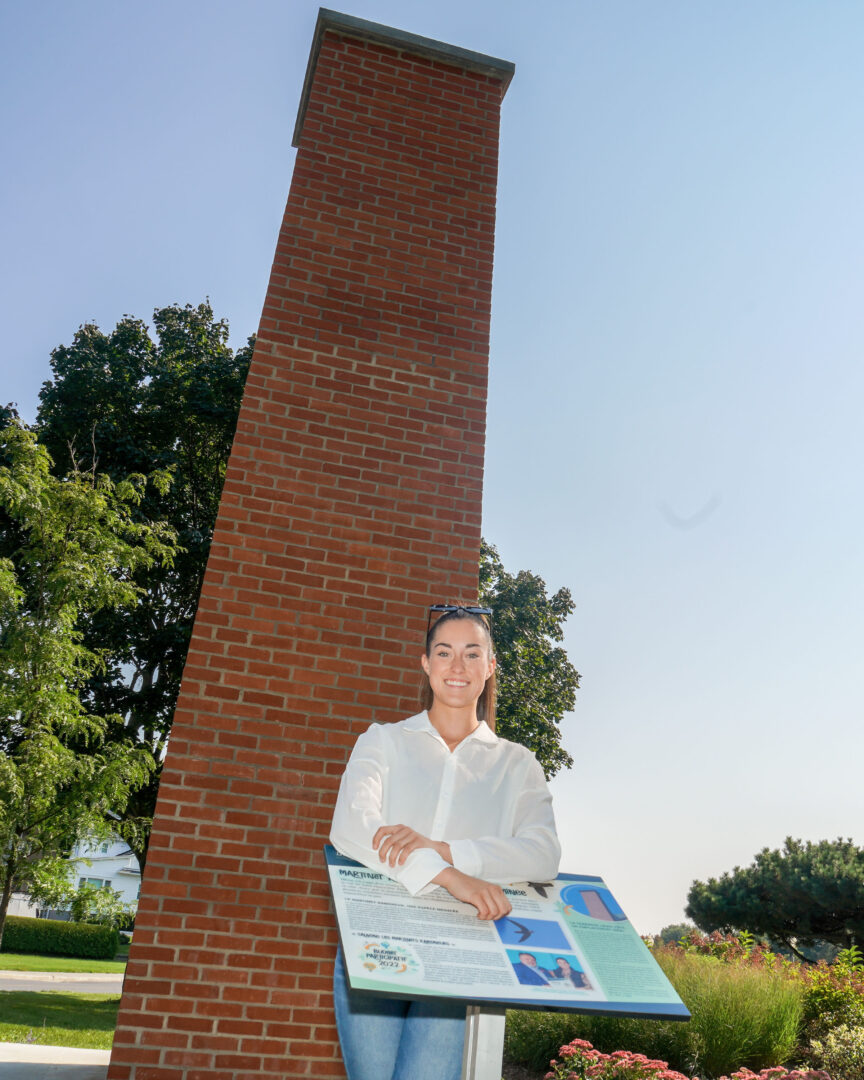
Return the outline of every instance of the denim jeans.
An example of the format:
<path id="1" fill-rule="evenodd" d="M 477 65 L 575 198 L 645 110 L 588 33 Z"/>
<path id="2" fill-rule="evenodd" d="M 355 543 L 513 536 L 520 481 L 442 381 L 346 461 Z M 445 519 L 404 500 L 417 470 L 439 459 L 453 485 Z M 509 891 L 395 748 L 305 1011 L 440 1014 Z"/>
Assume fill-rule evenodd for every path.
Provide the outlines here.
<path id="1" fill-rule="evenodd" d="M 464 1003 L 434 998 L 412 1001 L 353 992 L 348 988 L 341 948 L 339 948 L 334 971 L 334 1003 L 337 1026 L 348 1080 L 460 1080 L 463 1054 L 466 1008 Z"/>

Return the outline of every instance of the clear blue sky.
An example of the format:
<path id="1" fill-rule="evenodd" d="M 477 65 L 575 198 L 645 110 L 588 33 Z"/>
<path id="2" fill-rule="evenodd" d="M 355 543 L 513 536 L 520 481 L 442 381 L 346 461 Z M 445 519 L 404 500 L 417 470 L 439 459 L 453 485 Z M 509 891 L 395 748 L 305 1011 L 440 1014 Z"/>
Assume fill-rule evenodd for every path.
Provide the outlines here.
<path id="1" fill-rule="evenodd" d="M 680 919 L 690 880 L 719 873 L 792 835 L 812 839 L 847 836 L 864 845 L 862 646 L 864 623 L 864 423 L 864 302 L 863 6 L 854 0 L 655 0 L 553 0 L 531 4 L 484 0 L 365 0 L 342 11 L 515 61 L 517 68 L 503 111 L 484 530 L 511 569 L 530 568 L 577 598 L 565 643 L 584 680 L 577 708 L 565 727 L 575 769 L 554 782 L 567 870 L 603 874 L 643 933 Z M 147 318 L 155 306 L 209 298 L 239 344 L 257 325 L 293 162 L 290 139 L 318 5 L 301 0 L 119 4 L 112 0 L 5 4 L 0 12 L 0 102 L 4 150 L 0 265 L 4 344 L 2 396 L 32 420 L 52 349 L 90 319 L 108 330 L 125 312 Z"/>

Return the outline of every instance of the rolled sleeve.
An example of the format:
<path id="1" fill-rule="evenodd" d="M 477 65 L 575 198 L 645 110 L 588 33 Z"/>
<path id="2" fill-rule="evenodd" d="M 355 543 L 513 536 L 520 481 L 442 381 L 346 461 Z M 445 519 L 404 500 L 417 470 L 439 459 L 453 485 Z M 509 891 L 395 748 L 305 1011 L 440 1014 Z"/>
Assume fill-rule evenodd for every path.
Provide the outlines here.
<path id="1" fill-rule="evenodd" d="M 433 887 L 433 879 L 443 870 L 449 868 L 449 864 L 435 851 L 430 848 L 422 848 L 411 853 L 406 859 L 404 864 L 398 868 L 384 867 L 379 861 L 378 868 L 402 883 L 410 893 L 415 896 L 428 891 Z"/>

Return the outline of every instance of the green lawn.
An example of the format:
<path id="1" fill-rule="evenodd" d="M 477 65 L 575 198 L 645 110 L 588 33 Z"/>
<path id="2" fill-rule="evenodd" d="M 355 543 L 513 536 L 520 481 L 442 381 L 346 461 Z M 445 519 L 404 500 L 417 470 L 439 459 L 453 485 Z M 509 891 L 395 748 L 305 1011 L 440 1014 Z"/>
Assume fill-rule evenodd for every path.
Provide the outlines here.
<path id="1" fill-rule="evenodd" d="M 69 957 L 8 953 L 0 953 L 0 971 L 66 972 L 85 973 L 123 973 L 125 969 L 126 959 L 107 961 Z"/>
<path id="2" fill-rule="evenodd" d="M 35 992 L 0 992 L 0 1042 L 26 1042 L 46 1045 L 106 1049 L 111 1049 L 120 996 L 101 994 L 77 994 L 47 991 Z"/>

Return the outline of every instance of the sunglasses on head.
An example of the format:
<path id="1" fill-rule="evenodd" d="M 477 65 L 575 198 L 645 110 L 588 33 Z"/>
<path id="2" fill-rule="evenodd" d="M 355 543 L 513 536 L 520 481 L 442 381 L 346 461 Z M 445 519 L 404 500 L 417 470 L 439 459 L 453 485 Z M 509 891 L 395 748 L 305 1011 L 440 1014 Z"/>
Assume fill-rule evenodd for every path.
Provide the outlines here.
<path id="1" fill-rule="evenodd" d="M 460 611 L 473 616 L 480 616 L 486 619 L 487 625 L 491 626 L 492 609 L 487 607 L 447 604 L 436 604 L 431 606 L 430 605 L 427 623 L 427 636 L 433 624 L 433 616 L 436 620 L 444 615 Z"/>

